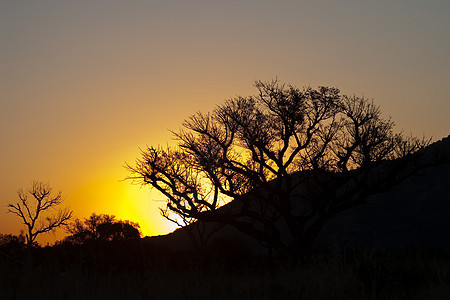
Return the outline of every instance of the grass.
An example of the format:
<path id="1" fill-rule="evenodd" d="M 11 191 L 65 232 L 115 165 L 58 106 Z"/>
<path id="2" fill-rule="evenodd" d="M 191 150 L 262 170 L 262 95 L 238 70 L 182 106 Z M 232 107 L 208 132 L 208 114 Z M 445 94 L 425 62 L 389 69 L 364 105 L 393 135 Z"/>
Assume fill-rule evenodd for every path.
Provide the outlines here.
<path id="1" fill-rule="evenodd" d="M 391 251 L 376 249 L 359 250 L 347 249 L 336 252 L 313 251 L 304 254 L 302 261 L 295 269 L 281 261 L 276 261 L 276 274 L 271 276 L 267 269 L 265 258 L 249 257 L 237 264 L 224 253 L 207 253 L 203 255 L 159 249 L 151 249 L 139 244 L 129 247 L 122 245 L 104 245 L 100 247 L 82 248 L 53 247 L 38 249 L 30 255 L 17 256 L 24 264 L 20 264 L 10 259 L 0 258 L 0 299 L 450 299 L 450 259 L 448 251 L 429 251 L 413 248 Z"/>

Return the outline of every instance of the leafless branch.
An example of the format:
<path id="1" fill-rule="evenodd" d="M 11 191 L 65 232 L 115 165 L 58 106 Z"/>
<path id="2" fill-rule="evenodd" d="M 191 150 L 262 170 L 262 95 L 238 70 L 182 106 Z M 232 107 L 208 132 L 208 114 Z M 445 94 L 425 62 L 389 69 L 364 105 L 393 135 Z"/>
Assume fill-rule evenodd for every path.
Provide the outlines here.
<path id="1" fill-rule="evenodd" d="M 18 191 L 18 195 L 20 202 L 8 205 L 8 212 L 13 214 L 19 217 L 27 228 L 26 238 L 28 247 L 31 247 L 39 234 L 51 231 L 59 227 L 67 225 L 67 221 L 72 217 L 72 211 L 67 207 L 60 210 L 55 208 L 62 203 L 63 199 L 60 191 L 56 195 L 52 196 L 52 188 L 47 184 L 36 181 L 35 180 L 32 184 L 31 188 L 25 191 L 21 189 Z M 28 195 L 33 196 L 32 200 L 28 200 Z M 50 211 L 55 209 L 55 213 L 51 214 Z"/>

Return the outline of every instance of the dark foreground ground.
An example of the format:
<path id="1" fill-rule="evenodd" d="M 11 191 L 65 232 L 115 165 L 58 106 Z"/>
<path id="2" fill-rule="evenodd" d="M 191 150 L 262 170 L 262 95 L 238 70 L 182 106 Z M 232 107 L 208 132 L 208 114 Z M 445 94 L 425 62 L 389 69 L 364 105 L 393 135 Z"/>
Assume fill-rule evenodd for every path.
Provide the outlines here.
<path id="1" fill-rule="evenodd" d="M 4 250 L 0 258 L 0 299 L 450 299 L 450 256 L 448 250 L 423 250 L 413 247 L 388 251 L 380 249 L 352 250 L 337 250 L 332 253 L 318 250 L 303 254 L 301 263 L 295 268 L 283 261 L 275 261 L 275 274 L 269 272 L 266 257 L 254 257 L 230 246 L 225 249 L 210 249 L 200 253 L 170 251 L 149 246 L 141 240 L 124 243 L 77 246 L 58 246 L 36 249 L 31 255 L 23 251 Z"/>

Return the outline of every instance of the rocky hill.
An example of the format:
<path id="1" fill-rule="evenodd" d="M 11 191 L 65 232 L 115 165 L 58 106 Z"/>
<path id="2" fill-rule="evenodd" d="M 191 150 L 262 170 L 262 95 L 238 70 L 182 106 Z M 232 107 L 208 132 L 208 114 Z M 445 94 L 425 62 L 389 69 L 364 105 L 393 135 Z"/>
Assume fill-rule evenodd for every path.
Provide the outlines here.
<path id="1" fill-rule="evenodd" d="M 428 146 L 422 153 L 417 163 L 420 167 L 418 171 L 387 192 L 377 194 L 372 196 L 363 204 L 338 214 L 325 225 L 315 242 L 315 246 L 320 247 L 331 248 L 342 245 L 348 245 L 368 247 L 376 246 L 392 248 L 413 245 L 424 247 L 444 247 L 450 249 L 450 136 Z M 217 230 L 211 237 L 209 244 L 224 245 L 230 248 L 250 248 L 254 251 L 264 251 L 263 247 L 250 238 L 229 226 L 219 226 L 219 224 L 209 223 L 205 229 L 206 233 Z M 192 248 L 192 244 L 186 230 L 180 229 L 165 236 L 149 238 L 149 242 L 174 249 L 183 249 Z"/>

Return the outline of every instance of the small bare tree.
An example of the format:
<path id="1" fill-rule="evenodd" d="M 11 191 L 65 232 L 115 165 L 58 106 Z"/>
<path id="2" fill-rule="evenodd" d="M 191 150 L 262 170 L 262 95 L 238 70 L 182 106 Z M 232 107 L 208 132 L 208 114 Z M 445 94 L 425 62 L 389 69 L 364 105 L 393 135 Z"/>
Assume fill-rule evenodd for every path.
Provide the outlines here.
<path id="1" fill-rule="evenodd" d="M 49 184 L 41 183 L 43 182 L 34 181 L 30 189 L 25 190 L 19 189 L 18 194 L 20 201 L 14 204 L 8 204 L 8 212 L 16 215 L 22 219 L 23 223 L 27 227 L 26 240 L 27 247 L 30 248 L 35 243 L 37 236 L 43 233 L 49 232 L 59 227 L 67 225 L 67 221 L 72 217 L 72 212 L 68 206 L 62 209 L 56 208 L 58 206 L 63 202 L 62 193 L 58 192 L 56 195 L 52 194 L 53 190 Z M 33 199 L 28 199 L 30 194 Z"/>

